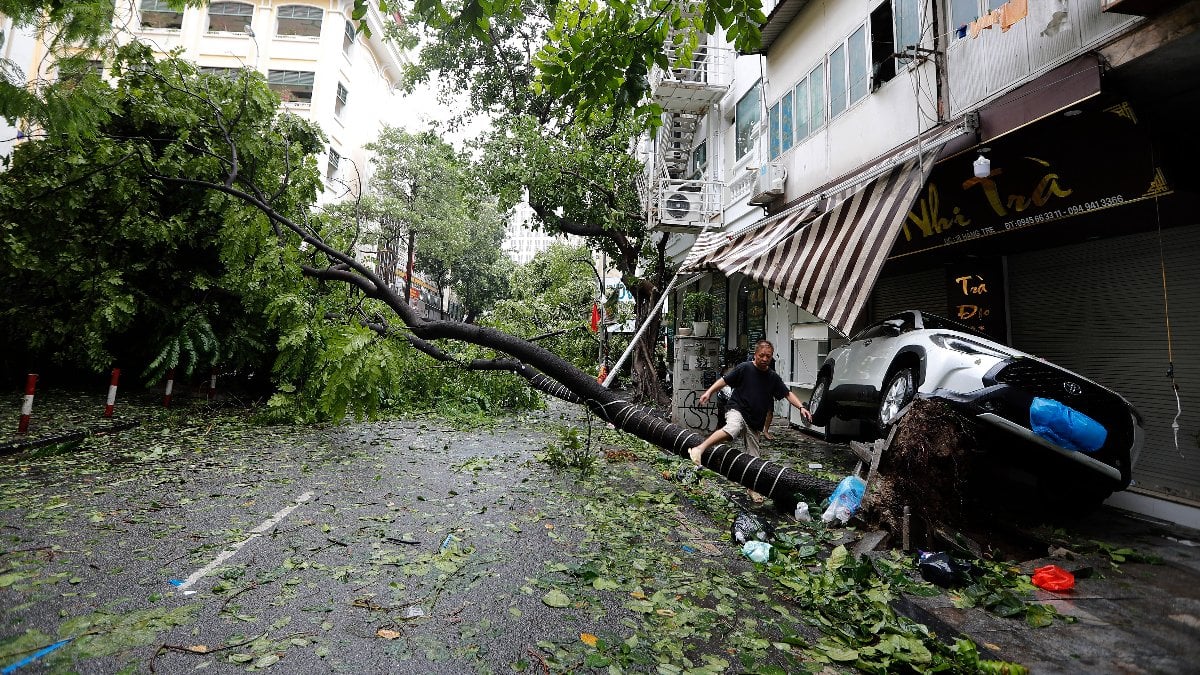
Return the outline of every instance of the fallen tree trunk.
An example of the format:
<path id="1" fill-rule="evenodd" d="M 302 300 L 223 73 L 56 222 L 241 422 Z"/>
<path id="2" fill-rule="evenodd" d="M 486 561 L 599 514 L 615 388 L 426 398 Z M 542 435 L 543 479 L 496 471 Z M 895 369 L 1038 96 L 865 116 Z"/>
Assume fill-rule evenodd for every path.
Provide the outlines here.
<path id="1" fill-rule="evenodd" d="M 367 324 L 380 334 L 405 339 L 422 352 L 438 360 L 470 370 L 506 370 L 522 376 L 536 389 L 564 400 L 586 406 L 594 414 L 618 428 L 687 459 L 689 450 L 705 438 L 696 432 L 660 418 L 652 409 L 639 405 L 602 386 L 596 379 L 547 349 L 494 328 L 454 321 L 429 320 L 420 316 L 372 270 L 349 254 L 326 243 L 316 232 L 282 215 L 271 206 L 269 197 L 249 185 L 245 190 L 235 186 L 236 173 L 224 184 L 190 178 L 158 175 L 162 181 L 198 186 L 231 195 L 262 211 L 269 219 L 282 245 L 294 246 L 301 242 L 330 261 L 328 267 L 302 266 L 303 274 L 312 278 L 345 283 L 358 289 L 363 295 L 385 304 L 403 324 L 403 330 L 384 323 Z M 788 508 L 796 502 L 798 494 L 813 502 L 832 494 L 834 483 L 739 451 L 726 445 L 707 449 L 702 458 L 702 465 L 737 483 L 772 498 L 779 507 Z M 464 361 L 454 357 L 434 343 L 439 340 L 461 341 L 493 349 L 512 358 Z M 293 234 L 300 242 L 291 241 Z"/>

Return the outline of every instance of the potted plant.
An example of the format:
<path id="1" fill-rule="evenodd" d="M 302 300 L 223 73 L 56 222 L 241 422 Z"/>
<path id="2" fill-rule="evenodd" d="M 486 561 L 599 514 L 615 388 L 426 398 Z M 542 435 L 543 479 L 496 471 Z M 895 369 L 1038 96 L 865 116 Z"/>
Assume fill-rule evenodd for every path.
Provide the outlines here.
<path id="1" fill-rule="evenodd" d="M 707 335 L 709 320 L 719 301 L 718 296 L 710 292 L 695 291 L 685 294 L 682 304 L 683 314 L 692 321 L 693 335 L 697 337 L 703 337 Z"/>

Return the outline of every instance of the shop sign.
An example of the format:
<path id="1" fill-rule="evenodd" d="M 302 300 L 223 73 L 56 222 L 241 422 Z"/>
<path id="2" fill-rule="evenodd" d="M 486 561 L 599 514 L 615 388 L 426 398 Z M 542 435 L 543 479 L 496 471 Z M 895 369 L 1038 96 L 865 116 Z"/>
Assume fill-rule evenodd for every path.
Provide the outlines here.
<path id="1" fill-rule="evenodd" d="M 991 173 L 983 178 L 973 176 L 974 154 L 965 154 L 938 165 L 906 218 L 891 256 L 895 258 L 922 251 L 1067 219 L 1171 193 L 1160 168 L 1155 164 L 1150 145 L 1127 104 L 1120 104 L 1051 123 L 1045 122 L 999 140 L 986 154 L 991 161 Z"/>
<path id="2" fill-rule="evenodd" d="M 949 317 L 984 333 L 1000 343 L 1007 343 L 1007 323 L 1005 309 L 1005 280 L 1002 262 L 998 257 L 966 259 L 946 267 L 948 310 Z"/>

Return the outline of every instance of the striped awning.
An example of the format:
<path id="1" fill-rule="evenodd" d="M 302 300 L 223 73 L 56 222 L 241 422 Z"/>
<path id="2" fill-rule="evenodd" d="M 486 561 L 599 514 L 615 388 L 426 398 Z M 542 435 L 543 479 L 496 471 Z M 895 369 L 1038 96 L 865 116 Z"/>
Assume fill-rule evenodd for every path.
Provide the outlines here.
<path id="1" fill-rule="evenodd" d="M 681 271 L 693 271 L 712 270 L 720 271 L 727 276 L 739 271 L 752 260 L 766 253 L 775 245 L 804 224 L 817 208 L 815 203 L 800 209 L 768 217 L 741 231 L 731 234 L 715 232 L 702 234 L 693 245 L 688 256 L 681 265 Z"/>
<path id="2" fill-rule="evenodd" d="M 924 160 L 914 157 L 889 169 L 871 181 L 831 196 L 829 210 L 805 224 L 788 219 L 780 220 L 777 226 L 788 231 L 764 236 L 771 245 L 757 248 L 755 255 L 736 270 L 757 281 L 786 300 L 806 310 L 844 335 L 848 335 L 855 320 L 865 305 L 903 222 L 932 168 L 932 155 L 926 154 Z M 719 259 L 715 267 L 726 273 Z M 727 254 L 724 259 L 732 260 L 734 256 Z"/>

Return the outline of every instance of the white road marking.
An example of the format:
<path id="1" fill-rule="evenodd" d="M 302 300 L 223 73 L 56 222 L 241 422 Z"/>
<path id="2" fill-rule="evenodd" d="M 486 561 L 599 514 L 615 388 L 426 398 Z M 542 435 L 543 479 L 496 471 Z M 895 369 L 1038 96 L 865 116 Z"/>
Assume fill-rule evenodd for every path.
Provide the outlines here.
<path id="1" fill-rule="evenodd" d="M 184 591 L 234 555 L 245 545 L 279 523 L 284 518 L 301 505 L 312 498 L 313 494 L 310 490 L 297 497 L 294 503 L 282 509 L 257 527 L 251 530 L 251 536 L 242 541 L 235 544 L 225 550 L 207 565 L 193 573 L 176 588 L 180 591 Z M 192 591 L 186 594 L 195 593 Z"/>

